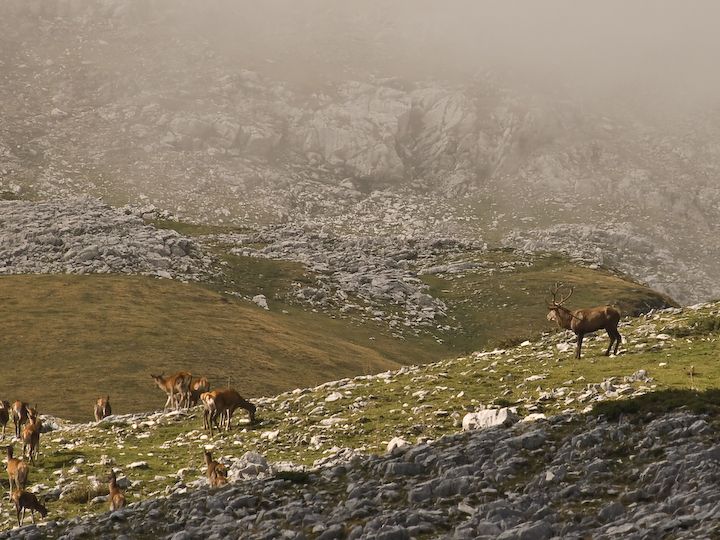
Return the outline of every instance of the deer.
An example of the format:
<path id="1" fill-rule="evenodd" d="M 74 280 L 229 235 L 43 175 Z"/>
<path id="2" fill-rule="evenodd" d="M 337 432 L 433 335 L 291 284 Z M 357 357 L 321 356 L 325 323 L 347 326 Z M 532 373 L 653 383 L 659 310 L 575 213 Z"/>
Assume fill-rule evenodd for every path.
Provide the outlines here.
<path id="1" fill-rule="evenodd" d="M 201 397 L 204 407 L 204 428 L 209 428 L 212 436 L 213 434 L 212 425 L 215 424 L 219 431 L 225 423 L 225 431 L 230 429 L 232 415 L 237 408 L 244 408 L 248 413 L 251 424 L 255 422 L 255 418 L 256 406 L 243 398 L 235 389 L 225 388 L 203 393 Z M 217 425 L 218 416 L 220 419 L 220 426 Z"/>
<path id="2" fill-rule="evenodd" d="M 94 407 L 94 416 L 97 423 L 104 418 L 110 416 L 112 413 L 111 405 L 110 404 L 109 395 L 97 398 Z"/>
<path id="3" fill-rule="evenodd" d="M 573 295 L 574 287 L 569 287 L 569 292 L 558 301 L 557 296 L 564 283 L 556 283 L 554 287 L 550 289 L 552 299 L 548 309 L 547 320 L 556 322 L 559 327 L 573 331 L 577 337 L 577 344 L 575 354 L 576 359 L 581 359 L 581 351 L 584 335 L 604 328 L 610 337 L 610 341 L 605 355 L 609 356 L 614 343 L 614 350 L 613 354 L 617 355 L 618 348 L 623 338 L 617 328 L 621 316 L 619 311 L 614 306 L 608 305 L 582 309 L 571 311 L 562 305 Z"/>
<path id="4" fill-rule="evenodd" d="M 212 459 L 211 452 L 206 450 L 204 453 L 205 463 L 207 467 L 207 471 L 206 472 L 210 486 L 214 488 L 227 484 L 227 472 L 225 466 Z"/>
<path id="5" fill-rule="evenodd" d="M 199 377 L 197 378 L 193 378 L 190 384 L 190 407 L 195 406 L 199 403 L 201 394 L 210 390 L 210 386 L 207 377 Z"/>
<path id="6" fill-rule="evenodd" d="M 47 515 L 48 511 L 44 505 L 40 503 L 35 494 L 18 489 L 18 490 L 12 492 L 11 499 L 14 503 L 17 515 L 18 522 L 18 526 L 21 526 L 25 516 L 25 511 L 29 508 L 31 511 L 32 522 L 35 523 L 34 512 L 38 511 L 43 518 Z"/>
<path id="7" fill-rule="evenodd" d="M 29 409 L 29 414 L 30 420 L 24 427 L 22 431 L 23 451 L 23 456 L 26 456 L 26 450 L 28 450 L 28 457 L 33 465 L 39 452 L 39 443 L 42 426 L 42 422 L 39 417 L 36 409 Z"/>
<path id="8" fill-rule="evenodd" d="M 171 408 L 180 408 L 185 402 L 189 403 L 189 397 L 190 393 L 189 388 L 192 376 L 189 372 L 181 371 L 177 373 L 166 377 L 162 375 L 151 375 L 156 385 L 166 393 L 168 397 L 164 407 L 166 410 L 169 404 Z M 176 394 L 179 396 L 178 400 L 174 399 Z"/>
<path id="9" fill-rule="evenodd" d="M 28 411 L 29 407 L 27 403 L 18 400 L 12 403 L 11 412 L 15 428 L 15 437 L 19 439 L 21 436 L 21 431 L 22 427 L 28 420 Z"/>
<path id="10" fill-rule="evenodd" d="M 110 473 L 109 482 L 109 493 L 110 511 L 112 512 L 124 508 L 126 504 L 126 500 L 124 495 L 118 486 L 115 471 L 111 469 Z"/>
<path id="11" fill-rule="evenodd" d="M 11 406 L 8 400 L 2 400 L 0 403 L 0 424 L 2 424 L 2 439 L 4 439 L 6 431 L 7 424 L 8 424 L 11 412 Z"/>
<path id="12" fill-rule="evenodd" d="M 13 485 L 16 490 L 22 490 L 26 487 L 29 471 L 29 465 L 23 460 L 13 457 L 13 445 L 8 445 L 6 449 L 7 453 L 7 463 L 6 468 L 9 479 L 9 496 L 14 492 Z"/>

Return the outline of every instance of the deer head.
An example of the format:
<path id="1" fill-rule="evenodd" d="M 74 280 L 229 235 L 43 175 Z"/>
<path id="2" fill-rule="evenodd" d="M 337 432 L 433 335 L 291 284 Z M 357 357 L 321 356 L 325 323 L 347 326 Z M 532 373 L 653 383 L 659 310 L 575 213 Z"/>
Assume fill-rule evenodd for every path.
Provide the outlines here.
<path id="1" fill-rule="evenodd" d="M 569 287 L 569 291 L 565 296 L 561 296 L 560 300 L 557 299 L 561 289 L 565 284 L 561 282 L 556 282 L 554 286 L 549 289 L 552 296 L 552 299 L 548 301 L 548 306 L 549 312 L 547 315 L 547 319 L 551 321 L 559 322 L 558 314 L 558 310 L 563 307 L 563 305 L 572 295 L 574 291 L 574 287 Z"/>

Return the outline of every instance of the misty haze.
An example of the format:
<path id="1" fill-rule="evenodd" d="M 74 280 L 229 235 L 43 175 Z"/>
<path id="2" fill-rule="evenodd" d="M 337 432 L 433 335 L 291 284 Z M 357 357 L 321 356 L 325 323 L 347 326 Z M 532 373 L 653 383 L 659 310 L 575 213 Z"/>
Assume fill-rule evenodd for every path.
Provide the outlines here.
<path id="1" fill-rule="evenodd" d="M 0 350 L 7 366 L 0 390 L 0 423 L 8 423 L 8 473 L 30 462 L 29 480 L 0 511 L 0 538 L 106 537 L 219 538 L 708 538 L 718 534 L 717 455 L 718 370 L 720 211 L 720 2 L 425 0 L 0 0 Z M 48 508 L 38 527 L 17 529 L 21 506 Z M 17 462 L 35 432 L 41 450 Z"/>

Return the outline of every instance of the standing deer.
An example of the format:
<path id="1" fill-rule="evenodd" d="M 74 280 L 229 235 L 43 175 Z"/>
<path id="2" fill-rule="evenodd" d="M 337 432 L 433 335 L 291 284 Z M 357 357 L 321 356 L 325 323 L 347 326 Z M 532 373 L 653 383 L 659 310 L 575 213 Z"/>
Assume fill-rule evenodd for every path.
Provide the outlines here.
<path id="1" fill-rule="evenodd" d="M 255 422 L 255 418 L 256 406 L 242 397 L 235 389 L 226 388 L 203 393 L 201 397 L 204 407 L 204 427 L 210 429 L 212 437 L 213 433 L 212 424 L 217 426 L 218 416 L 220 419 L 219 431 L 225 423 L 224 429 L 229 430 L 233 413 L 238 408 L 244 408 L 248 413 L 251 424 Z"/>
<path id="2" fill-rule="evenodd" d="M 104 418 L 111 415 L 112 411 L 109 399 L 109 395 L 97 398 L 94 407 L 94 416 L 97 423 Z"/>
<path id="3" fill-rule="evenodd" d="M 124 495 L 120 489 L 117 484 L 116 476 L 115 471 L 111 469 L 110 473 L 109 482 L 109 491 L 110 511 L 116 511 L 126 506 L 126 500 Z"/>
<path id="4" fill-rule="evenodd" d="M 10 415 L 11 406 L 9 401 L 3 400 L 0 403 L 0 424 L 2 424 L 2 439 L 4 439 L 6 431 L 6 427 L 9 421 Z"/>
<path id="5" fill-rule="evenodd" d="M 23 460 L 13 457 L 13 445 L 8 445 L 6 449 L 7 453 L 7 463 L 6 468 L 9 479 L 9 496 L 16 490 L 20 490 L 24 489 L 27 483 L 29 469 L 29 465 Z"/>
<path id="6" fill-rule="evenodd" d="M 12 493 L 11 498 L 14 503 L 16 510 L 18 522 L 18 526 L 21 526 L 25 516 L 26 509 L 30 509 L 32 521 L 34 524 L 34 513 L 36 510 L 40 513 L 42 517 L 46 516 L 48 512 L 46 507 L 40 503 L 35 494 L 21 490 L 17 490 Z"/>
<path id="7" fill-rule="evenodd" d="M 19 439 L 21 436 L 21 431 L 22 427 L 28 420 L 28 411 L 29 407 L 27 403 L 17 400 L 12 404 L 11 411 L 12 416 L 15 428 L 15 437 Z"/>
<path id="8" fill-rule="evenodd" d="M 168 395 L 164 408 L 167 409 L 168 407 L 177 409 L 183 406 L 183 404 L 189 404 L 190 396 L 190 391 L 189 389 L 192 376 L 189 372 L 181 371 L 175 374 L 165 377 L 161 374 L 159 375 L 151 375 L 156 385 Z"/>
<path id="9" fill-rule="evenodd" d="M 29 422 L 24 427 L 22 431 L 23 451 L 23 456 L 26 456 L 26 450 L 28 450 L 28 457 L 33 465 L 39 452 L 39 443 L 42 426 L 42 422 L 39 417 L 36 409 L 29 409 Z"/>
<path id="10" fill-rule="evenodd" d="M 201 394 L 210 390 L 210 386 L 207 377 L 199 377 L 197 378 L 193 378 L 190 384 L 190 406 L 194 406 L 199 403 Z"/>
<path id="11" fill-rule="evenodd" d="M 585 334 L 602 329 L 606 330 L 610 338 L 610 343 L 605 355 L 609 356 L 613 344 L 615 345 L 614 352 L 615 355 L 623 338 L 617 329 L 620 318 L 620 313 L 615 307 L 608 305 L 571 311 L 562 305 L 571 297 L 575 288 L 570 286 L 569 293 L 558 301 L 557 296 L 564 283 L 557 283 L 551 289 L 552 299 L 547 316 L 548 320 L 556 322 L 559 327 L 573 331 L 577 337 L 577 342 L 575 358 L 580 360 L 581 354 L 582 342 Z"/>

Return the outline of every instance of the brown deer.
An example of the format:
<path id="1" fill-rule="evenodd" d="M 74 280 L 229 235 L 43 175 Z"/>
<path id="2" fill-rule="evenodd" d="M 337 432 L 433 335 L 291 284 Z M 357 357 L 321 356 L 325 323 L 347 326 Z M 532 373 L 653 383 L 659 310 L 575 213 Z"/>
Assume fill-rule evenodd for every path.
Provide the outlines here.
<path id="1" fill-rule="evenodd" d="M 27 403 L 17 400 L 12 404 L 11 411 L 12 416 L 15 427 L 15 437 L 19 439 L 21 435 L 22 426 L 28 421 L 28 411 L 29 407 Z"/>
<path id="2" fill-rule="evenodd" d="M 204 407 L 204 428 L 209 428 L 211 432 L 211 437 L 213 434 L 212 425 L 215 424 L 220 430 L 225 423 L 224 430 L 230 429 L 232 415 L 237 408 L 243 408 L 248 412 L 251 424 L 255 422 L 255 418 L 256 406 L 243 398 L 235 389 L 225 388 L 203 393 L 201 397 Z M 216 424 L 220 417 L 220 425 Z"/>
<path id="3" fill-rule="evenodd" d="M 617 354 L 618 348 L 623 338 L 617 328 L 620 318 L 620 313 L 615 307 L 608 305 L 571 311 L 562 305 L 571 297 L 575 288 L 570 286 L 569 293 L 558 301 L 557 296 L 564 283 L 557 283 L 551 289 L 552 299 L 547 316 L 548 320 L 556 322 L 559 327 L 573 331 L 577 337 L 577 342 L 575 358 L 580 360 L 581 354 L 582 342 L 585 334 L 602 329 L 606 330 L 610 338 L 610 343 L 605 355 L 609 356 L 614 343 L 614 354 Z"/>
<path id="4" fill-rule="evenodd" d="M 24 427 L 22 431 L 23 451 L 23 456 L 27 455 L 25 450 L 29 450 L 27 454 L 30 461 L 34 464 L 39 452 L 39 443 L 42 426 L 42 422 L 39 417 L 36 409 L 29 409 L 29 422 Z"/>
<path id="5" fill-rule="evenodd" d="M 35 523 L 34 512 L 38 511 L 44 519 L 48 512 L 46 507 L 40 503 L 35 494 L 21 490 L 12 491 L 11 499 L 14 503 L 17 515 L 18 522 L 18 526 L 21 526 L 24 520 L 26 509 L 31 509 L 31 514 L 32 522 Z"/>
<path id="6" fill-rule="evenodd" d="M 227 472 L 225 466 L 212 459 L 211 451 L 204 451 L 205 463 L 207 467 L 206 472 L 210 486 L 214 488 L 227 484 Z"/>
<path id="7" fill-rule="evenodd" d="M 94 416 L 97 423 L 104 418 L 110 416 L 112 413 L 112 411 L 109 399 L 109 395 L 97 398 L 94 407 Z"/>
<path id="8" fill-rule="evenodd" d="M 6 427 L 9 421 L 11 408 L 9 401 L 3 399 L 0 403 L 0 424 L 2 424 L 2 439 L 4 439 L 6 431 Z"/>
<path id="9" fill-rule="evenodd" d="M 166 393 L 168 397 L 164 408 L 178 408 L 182 407 L 184 403 L 189 403 L 189 399 L 190 393 L 189 388 L 192 376 L 189 372 L 181 371 L 175 374 L 165 377 L 162 374 L 158 375 L 151 375 L 157 386 Z M 176 394 L 178 397 L 176 401 Z"/>
<path id="10" fill-rule="evenodd" d="M 120 489 L 117 484 L 116 476 L 115 471 L 111 469 L 110 473 L 109 482 L 109 493 L 110 511 L 115 511 L 125 507 L 126 503 L 126 500 L 124 495 Z"/>
<path id="11" fill-rule="evenodd" d="M 207 377 L 199 377 L 197 378 L 193 378 L 190 385 L 190 407 L 195 406 L 199 403 L 201 394 L 210 390 L 210 386 Z"/>
<path id="12" fill-rule="evenodd" d="M 8 445 L 6 449 L 7 453 L 7 463 L 6 468 L 9 479 L 9 494 L 11 495 L 14 490 L 22 490 L 26 487 L 29 471 L 29 465 L 24 461 L 18 458 L 13 457 L 13 445 Z"/>

